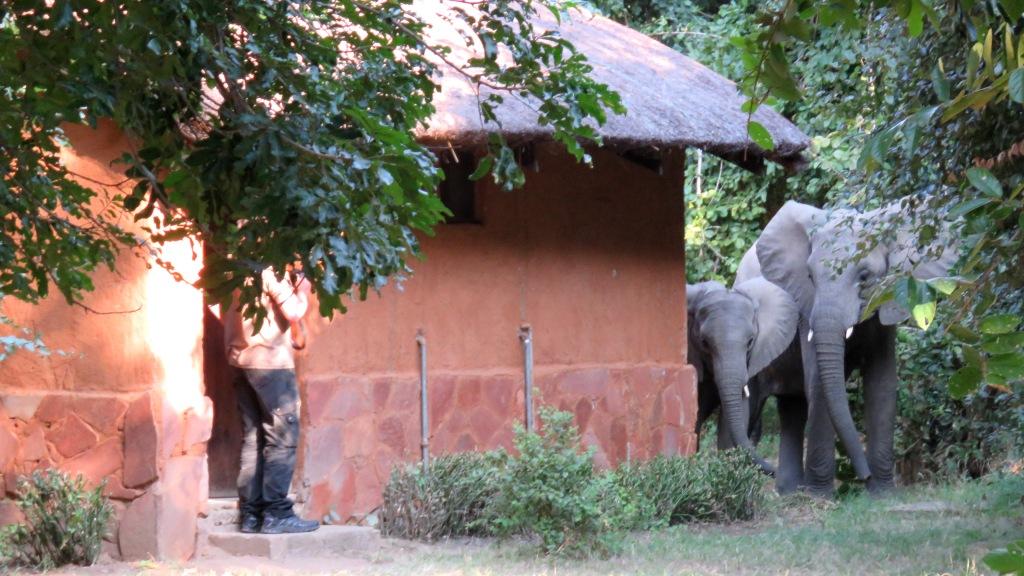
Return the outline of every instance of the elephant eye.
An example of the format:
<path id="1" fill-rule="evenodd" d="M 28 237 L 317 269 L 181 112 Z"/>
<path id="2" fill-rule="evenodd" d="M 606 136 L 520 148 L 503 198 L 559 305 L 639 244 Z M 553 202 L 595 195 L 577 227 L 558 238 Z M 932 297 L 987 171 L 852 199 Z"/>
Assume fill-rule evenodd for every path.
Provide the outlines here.
<path id="1" fill-rule="evenodd" d="M 864 284 L 868 283 L 871 279 L 872 275 L 870 270 L 865 268 L 865 269 L 860 270 L 858 278 L 860 283 Z"/>

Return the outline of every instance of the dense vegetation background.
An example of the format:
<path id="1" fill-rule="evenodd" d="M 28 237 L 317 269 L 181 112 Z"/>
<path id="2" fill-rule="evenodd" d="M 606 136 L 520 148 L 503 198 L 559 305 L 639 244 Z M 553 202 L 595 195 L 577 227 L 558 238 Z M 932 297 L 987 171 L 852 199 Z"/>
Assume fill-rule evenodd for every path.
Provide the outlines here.
<path id="1" fill-rule="evenodd" d="M 772 215 L 789 199 L 820 206 L 870 207 L 908 195 L 945 194 L 955 202 L 969 196 L 952 184 L 978 159 L 993 158 L 1024 138 L 1024 113 L 1013 97 L 962 114 L 940 123 L 937 109 L 960 67 L 970 66 L 970 49 L 979 39 L 984 52 L 986 33 L 981 23 L 992 25 L 1007 16 L 994 1 L 995 13 L 965 20 L 965 2 L 934 3 L 934 21 L 914 36 L 898 2 L 881 11 L 851 10 L 860 21 L 852 26 L 824 26 L 820 14 L 805 15 L 808 22 L 802 38 L 787 45 L 786 58 L 799 97 L 767 100 L 813 138 L 807 169 L 788 176 L 779 166 L 769 165 L 763 175 L 753 174 L 718 158 L 692 150 L 685 184 L 687 281 L 717 280 L 730 284 L 740 260 Z M 902 382 L 897 447 L 904 481 L 963 474 L 976 476 L 1009 459 L 1020 457 L 1019 447 L 1024 445 L 1024 408 L 1019 380 L 996 386 L 976 386 L 960 394 L 949 394 L 950 377 L 964 366 L 969 344 L 945 332 L 950 322 L 940 322 L 925 332 L 909 327 L 900 329 L 899 350 Z M 750 0 L 601 0 L 593 3 L 597 9 L 654 37 L 750 88 L 751 65 L 743 40 L 757 37 L 773 16 L 789 10 L 793 2 L 757 2 Z M 979 318 L 988 313 L 1019 316 L 1023 292 L 1018 272 L 1010 266 L 988 286 L 997 297 L 991 309 L 976 309 Z M 992 170 L 1011 186 L 1018 185 L 1022 159 L 1011 154 Z M 1003 41 L 1012 54 L 1016 49 L 1010 25 Z M 1010 226 L 998 236 L 1011 242 L 1020 227 Z M 953 306 L 939 307 L 940 321 L 956 314 Z M 937 78 L 939 63 L 952 79 Z M 1002 255 L 989 252 L 983 256 L 994 261 Z"/>

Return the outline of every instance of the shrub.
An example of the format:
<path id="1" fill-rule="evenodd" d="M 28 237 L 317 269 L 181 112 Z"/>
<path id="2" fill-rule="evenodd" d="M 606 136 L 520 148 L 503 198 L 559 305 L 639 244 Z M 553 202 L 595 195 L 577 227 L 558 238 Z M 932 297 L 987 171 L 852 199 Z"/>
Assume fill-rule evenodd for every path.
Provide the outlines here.
<path id="1" fill-rule="evenodd" d="M 948 390 L 950 376 L 957 370 L 957 348 L 962 347 L 949 337 L 934 331 L 923 333 L 901 328 L 897 348 L 900 360 L 900 387 L 895 445 L 898 471 L 904 482 L 950 478 L 967 476 L 977 478 L 996 468 L 1005 460 L 1020 457 L 1019 447 L 1024 445 L 1024 403 L 1018 386 L 1017 393 L 984 387 L 960 399 L 953 397 Z"/>
<path id="2" fill-rule="evenodd" d="M 379 526 L 383 535 L 430 541 L 445 537 L 480 534 L 486 530 L 484 523 L 480 521 L 482 512 L 495 493 L 499 467 L 503 465 L 504 457 L 503 453 L 477 453 L 468 452 L 439 457 L 430 463 L 429 473 L 425 474 L 420 465 L 408 465 L 394 470 L 384 490 Z"/>
<path id="3" fill-rule="evenodd" d="M 622 468 L 616 472 L 616 481 L 622 488 L 623 493 L 631 495 L 632 500 L 628 505 L 629 514 L 618 514 L 625 529 L 645 529 L 692 521 L 733 521 L 753 518 L 764 505 L 767 479 L 751 462 L 743 450 L 736 449 L 727 451 L 703 451 L 691 457 L 657 457 L 647 462 Z"/>
<path id="4" fill-rule="evenodd" d="M 100 552 L 102 539 L 112 512 L 109 502 L 102 496 L 103 486 L 88 491 L 81 476 L 73 480 L 66 474 L 53 470 L 34 472 L 29 478 L 21 481 L 18 505 L 26 519 L 24 524 L 8 527 L 0 538 L 0 563 L 12 566 L 23 566 L 46 570 L 69 564 L 89 565 L 95 562 Z"/>
<path id="5" fill-rule="evenodd" d="M 542 428 L 540 432 L 527 431 L 517 426 L 514 443 L 519 455 L 509 459 L 500 476 L 497 494 L 488 510 L 489 525 L 499 535 L 522 533 L 539 537 L 546 553 L 573 553 L 606 548 L 600 536 L 609 527 L 601 508 L 601 496 L 609 489 L 608 481 L 594 473 L 592 450 L 582 451 L 577 430 L 573 423 L 573 414 L 542 406 L 539 411 Z"/>

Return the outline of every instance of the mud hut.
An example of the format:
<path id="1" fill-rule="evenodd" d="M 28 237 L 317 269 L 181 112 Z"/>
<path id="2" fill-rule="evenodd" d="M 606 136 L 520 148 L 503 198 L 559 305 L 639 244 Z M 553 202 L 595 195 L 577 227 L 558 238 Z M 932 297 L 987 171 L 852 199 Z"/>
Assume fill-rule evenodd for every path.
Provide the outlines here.
<path id="1" fill-rule="evenodd" d="M 490 127 L 480 124 L 473 85 L 451 69 L 442 77 L 435 118 L 419 137 L 435 148 L 449 178 L 439 192 L 455 215 L 422 243 L 426 259 L 413 263 L 414 275 L 399 288 L 393 285 L 331 322 L 310 317 L 310 345 L 297 362 L 303 401 L 300 461 L 293 489 L 306 515 L 356 521 L 376 508 L 392 466 L 421 459 L 421 360 L 427 367 L 430 454 L 510 446 L 513 423 L 525 419 L 527 370 L 541 402 L 573 411 L 585 442 L 595 448 L 599 466 L 661 454 L 690 454 L 695 448 L 696 389 L 686 358 L 683 182 L 686 148 L 697 147 L 756 170 L 766 160 L 796 168 L 809 140 L 780 115 L 764 107 L 753 116 L 771 132 L 776 148 L 768 155 L 749 142 L 735 85 L 697 62 L 610 20 L 580 11 L 561 32 L 589 58 L 597 79 L 619 92 L 629 112 L 599 129 L 606 146 L 592 149 L 593 167 L 579 164 L 553 143 L 528 103 L 509 98 L 498 110 L 502 132 L 516 145 L 528 175 L 525 187 L 510 194 L 468 176 Z M 106 484 L 119 522 L 106 551 L 121 558 L 186 558 L 196 553 L 197 517 L 206 514 L 209 496 L 233 496 L 240 433 L 216 313 L 205 306 L 201 294 L 133 254 L 121 255 L 117 273 L 98 272 L 88 307 L 122 313 L 98 316 L 51 298 L 34 307 L 4 301 L 7 315 L 43 333 L 52 348 L 68 352 L 46 357 L 20 352 L 0 364 L 0 487 L 10 496 L 20 475 L 41 467 L 57 467 Z M 110 164 L 129 144 L 115 125 L 102 121 L 97 129 L 68 125 L 64 162 L 92 183 L 122 180 Z M 180 268 L 198 267 L 190 246 L 184 242 L 170 249 Z M 11 500 L 0 499 L 0 524 L 18 519 Z M 432 33 L 440 40 L 457 37 L 439 20 Z M 455 55 L 467 56 L 469 48 L 452 40 Z"/>

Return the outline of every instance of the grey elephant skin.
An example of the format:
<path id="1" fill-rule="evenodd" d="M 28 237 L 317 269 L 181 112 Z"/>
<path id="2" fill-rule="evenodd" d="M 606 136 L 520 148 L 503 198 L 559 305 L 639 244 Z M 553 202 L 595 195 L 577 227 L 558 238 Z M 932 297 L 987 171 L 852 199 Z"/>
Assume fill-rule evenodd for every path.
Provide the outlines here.
<path id="1" fill-rule="evenodd" d="M 865 307 L 876 286 L 889 273 L 909 273 L 920 280 L 946 276 L 957 257 L 956 247 L 952 247 L 948 224 L 942 224 L 930 244 L 920 247 L 910 222 L 914 211 L 927 209 L 915 200 L 905 199 L 869 212 L 838 211 L 830 213 L 806 204 L 787 202 L 767 225 L 755 245 L 762 276 L 785 289 L 800 307 L 799 341 L 809 403 L 809 437 L 817 440 L 807 446 L 805 481 L 812 492 L 832 494 L 835 472 L 835 444 L 821 440 L 837 433 L 859 479 L 866 480 L 870 491 L 884 491 L 893 486 L 893 444 L 898 380 L 895 347 L 896 326 L 910 315 L 891 300 L 863 321 Z M 845 383 L 854 368 L 859 368 L 863 379 L 867 444 L 866 452 L 852 418 Z M 877 234 L 877 243 L 863 243 Z M 875 246 L 865 254 L 865 246 Z"/>
<path id="2" fill-rule="evenodd" d="M 743 447 L 764 472 L 775 474 L 775 468 L 759 456 L 750 438 L 751 428 L 758 418 L 767 395 L 779 391 L 783 385 L 780 379 L 790 382 L 801 402 L 803 398 L 803 380 L 800 373 L 799 348 L 795 338 L 799 316 L 797 305 L 785 291 L 762 278 L 756 276 L 729 289 L 714 281 L 687 286 L 688 338 L 688 356 L 698 375 L 698 410 L 697 433 L 715 408 L 720 408 L 718 448 Z M 802 477 L 803 420 L 806 416 L 806 405 L 783 401 L 780 405 L 780 418 L 791 426 L 783 425 L 784 445 L 796 444 L 794 448 L 780 450 L 780 466 L 776 479 L 779 492 L 795 491 Z"/>

